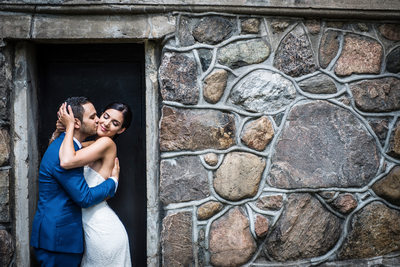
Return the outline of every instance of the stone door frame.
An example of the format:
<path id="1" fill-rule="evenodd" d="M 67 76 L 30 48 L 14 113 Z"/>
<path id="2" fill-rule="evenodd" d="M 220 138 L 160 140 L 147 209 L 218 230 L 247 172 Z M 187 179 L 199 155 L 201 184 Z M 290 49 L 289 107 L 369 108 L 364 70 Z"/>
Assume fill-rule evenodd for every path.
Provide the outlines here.
<path id="1" fill-rule="evenodd" d="M 37 200 L 37 182 L 39 162 L 39 157 L 37 141 L 38 129 L 37 125 L 38 111 L 34 44 L 24 40 L 15 43 L 13 57 L 13 86 L 11 97 L 12 114 L 11 119 L 11 128 L 14 158 L 13 159 L 15 181 L 13 185 L 15 199 L 14 206 L 14 220 L 16 244 L 16 266 L 30 266 L 30 257 L 29 234 Z M 159 232 L 158 177 L 159 154 L 158 139 L 158 124 L 159 116 L 157 70 L 159 43 L 147 39 L 144 43 L 145 51 L 145 94 L 146 130 L 146 177 L 147 199 L 147 261 L 149 266 L 158 266 Z M 106 43 L 119 43 L 118 39 L 105 39 Z M 76 39 L 68 41 L 75 43 Z"/>

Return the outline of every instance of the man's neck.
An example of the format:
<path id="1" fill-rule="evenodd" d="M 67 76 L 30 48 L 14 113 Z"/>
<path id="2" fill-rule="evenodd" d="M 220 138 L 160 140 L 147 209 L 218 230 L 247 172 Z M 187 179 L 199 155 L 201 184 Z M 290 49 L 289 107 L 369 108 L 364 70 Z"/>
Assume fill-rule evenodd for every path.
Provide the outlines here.
<path id="1" fill-rule="evenodd" d="M 85 135 L 78 131 L 74 131 L 74 135 L 73 135 L 78 141 L 82 143 L 88 136 Z"/>

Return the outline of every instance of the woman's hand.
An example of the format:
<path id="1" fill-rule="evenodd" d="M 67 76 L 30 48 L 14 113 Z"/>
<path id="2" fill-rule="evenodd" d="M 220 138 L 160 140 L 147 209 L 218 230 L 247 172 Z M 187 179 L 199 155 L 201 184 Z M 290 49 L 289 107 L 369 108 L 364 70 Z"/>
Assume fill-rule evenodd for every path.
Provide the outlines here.
<path id="1" fill-rule="evenodd" d="M 65 132 L 66 129 L 64 125 L 62 124 L 60 120 L 57 120 L 56 124 L 56 128 L 55 132 L 60 133 Z"/>
<path id="2" fill-rule="evenodd" d="M 63 132 L 67 131 L 66 130 L 65 126 L 62 124 L 60 120 L 57 120 L 56 124 L 56 128 L 51 137 L 49 141 L 49 145 Z"/>
<path id="3" fill-rule="evenodd" d="M 57 111 L 58 117 L 57 125 L 59 123 L 61 123 L 64 127 L 65 125 L 66 130 L 67 130 L 72 127 L 72 129 L 73 129 L 75 122 L 75 120 L 73 112 L 71 107 L 65 103 L 63 103 L 59 109 L 58 113 Z M 67 110 L 68 107 L 68 112 Z"/>
<path id="4" fill-rule="evenodd" d="M 111 176 L 116 178 L 118 182 L 119 180 L 120 167 L 118 158 L 116 157 L 114 160 L 114 166 L 112 170 Z"/>

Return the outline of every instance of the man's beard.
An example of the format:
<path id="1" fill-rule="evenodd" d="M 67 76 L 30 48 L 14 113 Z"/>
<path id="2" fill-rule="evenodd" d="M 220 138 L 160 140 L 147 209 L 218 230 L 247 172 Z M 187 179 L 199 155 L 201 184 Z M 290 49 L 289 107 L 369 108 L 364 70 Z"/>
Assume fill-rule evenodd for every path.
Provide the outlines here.
<path id="1" fill-rule="evenodd" d="M 87 127 L 87 125 L 83 123 L 82 125 L 81 123 L 81 133 L 86 135 L 87 136 L 92 136 L 96 134 L 96 132 L 97 126 L 95 129 Z"/>

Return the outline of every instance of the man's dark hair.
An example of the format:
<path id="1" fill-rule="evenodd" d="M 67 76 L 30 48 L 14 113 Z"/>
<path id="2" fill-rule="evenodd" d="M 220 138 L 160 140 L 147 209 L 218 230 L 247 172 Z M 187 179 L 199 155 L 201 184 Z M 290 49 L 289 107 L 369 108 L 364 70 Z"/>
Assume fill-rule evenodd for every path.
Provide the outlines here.
<path id="1" fill-rule="evenodd" d="M 71 107 L 75 118 L 79 119 L 82 123 L 83 122 L 83 118 L 84 110 L 83 105 L 90 102 L 87 97 L 81 96 L 79 97 L 71 97 L 66 100 L 67 105 L 70 105 Z M 68 111 L 68 108 L 67 109 Z"/>

